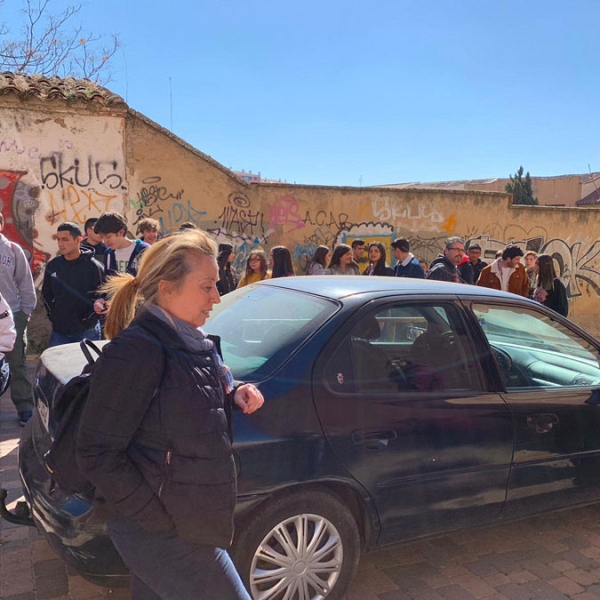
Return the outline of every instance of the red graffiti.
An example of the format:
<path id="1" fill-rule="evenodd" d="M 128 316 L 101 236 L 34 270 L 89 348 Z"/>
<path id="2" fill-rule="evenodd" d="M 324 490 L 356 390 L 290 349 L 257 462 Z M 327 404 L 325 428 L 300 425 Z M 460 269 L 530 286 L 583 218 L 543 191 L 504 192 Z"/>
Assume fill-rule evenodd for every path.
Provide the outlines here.
<path id="1" fill-rule="evenodd" d="M 47 254 L 34 248 L 33 241 L 37 234 L 33 227 L 33 216 L 38 205 L 37 196 L 38 188 L 26 188 L 28 192 L 21 197 L 17 192 L 18 184 L 25 171 L 0 171 L 0 209 L 4 218 L 4 228 L 2 233 L 9 239 L 22 247 L 30 263 L 33 272 L 36 273 L 49 258 Z"/>

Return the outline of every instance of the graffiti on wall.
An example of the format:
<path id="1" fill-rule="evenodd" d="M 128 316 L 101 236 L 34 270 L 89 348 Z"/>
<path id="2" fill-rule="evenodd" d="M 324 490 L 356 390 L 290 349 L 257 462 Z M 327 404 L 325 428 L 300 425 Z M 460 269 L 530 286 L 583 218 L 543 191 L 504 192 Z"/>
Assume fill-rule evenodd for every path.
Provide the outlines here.
<path id="1" fill-rule="evenodd" d="M 33 144 L 29 145 L 18 141 L 14 138 L 6 138 L 0 139 L 0 153 L 14 154 L 16 156 L 23 156 L 31 160 L 36 160 L 41 158 L 42 152 L 38 146 Z M 54 142 L 55 146 L 59 151 L 66 150 L 72 150 L 74 146 L 73 141 L 68 139 L 57 138 Z"/>
<path id="2" fill-rule="evenodd" d="M 375 198 L 372 202 L 372 210 L 375 220 L 389 223 L 396 228 L 404 227 L 417 231 L 443 231 L 450 235 L 455 232 L 457 222 L 454 214 L 447 217 L 430 202 L 412 202 L 402 203 L 390 198 Z"/>
<path id="3" fill-rule="evenodd" d="M 136 209 L 134 224 L 145 218 L 158 218 L 159 214 L 164 212 L 166 203 L 170 201 L 180 201 L 184 193 L 184 189 L 174 192 L 169 191 L 166 186 L 162 185 L 162 178 L 158 176 L 145 177 L 142 181 L 142 187 L 138 193 L 136 200 L 130 200 L 130 204 Z"/>
<path id="4" fill-rule="evenodd" d="M 46 219 L 50 225 L 56 225 L 66 221 L 74 222 L 83 225 L 87 219 L 93 216 L 97 216 L 101 213 L 109 210 L 111 205 L 118 197 L 116 194 L 105 194 L 93 189 L 83 189 L 74 185 L 70 185 L 65 188 L 47 193 L 50 207 L 46 215 Z"/>
<path id="5" fill-rule="evenodd" d="M 255 239 L 257 244 L 263 244 L 267 242 L 269 230 L 265 227 L 265 216 L 263 212 L 257 209 L 253 209 L 250 199 L 243 193 L 234 192 L 229 195 L 227 200 L 216 220 L 214 222 L 216 226 L 208 230 L 219 238 L 226 238 L 231 241 L 239 240 L 244 241 L 248 239 Z"/>
<path id="6" fill-rule="evenodd" d="M 40 157 L 39 168 L 42 189 L 46 188 L 50 190 L 75 185 L 81 188 L 87 188 L 98 185 L 114 190 L 118 189 L 125 190 L 123 175 L 119 173 L 119 163 L 115 160 L 95 160 L 90 154 L 83 162 L 80 158 L 65 157 L 64 152 L 53 152 L 49 155 Z"/>
<path id="7" fill-rule="evenodd" d="M 161 176 L 151 176 L 143 179 L 141 188 L 136 195 L 136 199 L 130 199 L 130 205 L 136 210 L 132 223 L 133 227 L 144 218 L 153 218 L 159 221 L 162 234 L 165 235 L 178 231 L 181 225 L 186 222 L 191 222 L 200 228 L 201 222 L 207 213 L 196 208 L 190 199 L 184 199 L 185 189 L 170 190 L 163 182 Z"/>
<path id="8" fill-rule="evenodd" d="M 218 243 L 228 243 L 233 245 L 235 256 L 232 266 L 240 275 L 245 271 L 247 259 L 252 251 L 263 248 L 268 242 L 272 230 L 268 228 L 266 224 L 267 220 L 263 211 L 253 207 L 248 196 L 240 192 L 232 192 L 228 197 L 218 216 L 206 230 L 216 238 Z"/>
<path id="9" fill-rule="evenodd" d="M 119 198 L 119 192 L 126 190 L 120 164 L 115 160 L 97 160 L 90 154 L 84 159 L 68 157 L 62 152 L 57 151 L 39 157 L 40 189 L 47 194 L 49 206 L 46 219 L 51 226 L 67 220 L 83 225 L 87 219 L 108 210 L 113 202 Z"/>
<path id="10" fill-rule="evenodd" d="M 22 247 L 32 267 L 34 273 L 38 273 L 41 267 L 48 259 L 48 254 L 34 247 L 34 242 L 37 237 L 37 232 L 34 226 L 34 217 L 39 204 L 39 187 L 29 184 L 21 179 L 27 173 L 23 171 L 0 171 L 0 207 L 5 223 L 3 233 L 10 239 Z"/>

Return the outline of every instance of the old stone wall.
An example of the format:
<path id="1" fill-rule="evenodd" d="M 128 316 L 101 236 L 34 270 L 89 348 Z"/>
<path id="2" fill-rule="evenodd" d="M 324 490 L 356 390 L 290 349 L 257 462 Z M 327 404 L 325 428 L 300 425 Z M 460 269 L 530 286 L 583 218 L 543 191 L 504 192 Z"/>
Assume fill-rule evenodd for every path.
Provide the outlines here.
<path id="1" fill-rule="evenodd" d="M 233 243 L 236 254 L 234 266 L 241 271 L 251 250 L 283 244 L 291 250 L 299 275 L 318 245 L 333 246 L 359 237 L 368 242 L 378 239 L 386 245 L 391 259 L 390 245 L 395 237 L 408 237 L 414 254 L 430 262 L 440 251 L 449 234 L 480 242 L 487 259 L 508 242 L 553 255 L 569 293 L 572 319 L 596 335 L 600 335 L 595 316 L 600 292 L 600 239 L 598 235 L 599 213 L 593 209 L 529 207 L 511 207 L 509 195 L 497 192 L 375 188 L 342 188 L 277 184 L 246 184 L 227 169 L 133 110 L 97 111 L 57 103 L 0 99 L 0 195 L 7 236 L 21 244 L 31 257 L 36 279 L 39 285 L 46 261 L 56 254 L 55 232 L 58 224 L 68 219 L 79 223 L 106 210 L 117 210 L 126 214 L 134 234 L 138 220 L 148 216 L 158 219 L 165 234 L 178 230 L 182 222 L 191 221 L 223 242 Z M 48 329 L 43 312 L 38 312 L 30 334 L 36 351 L 44 347 Z"/>

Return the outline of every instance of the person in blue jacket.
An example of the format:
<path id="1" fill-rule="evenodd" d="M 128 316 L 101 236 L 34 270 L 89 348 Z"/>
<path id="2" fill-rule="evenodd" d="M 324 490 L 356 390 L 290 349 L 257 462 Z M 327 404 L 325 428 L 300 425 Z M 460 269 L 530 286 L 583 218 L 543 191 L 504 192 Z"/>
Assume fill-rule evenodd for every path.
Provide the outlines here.
<path id="1" fill-rule="evenodd" d="M 398 238 L 391 244 L 394 256 L 398 262 L 394 268 L 394 275 L 397 277 L 405 277 L 425 279 L 425 274 L 421 265 L 418 260 L 410 251 L 410 246 L 409 241 L 405 238 Z"/>

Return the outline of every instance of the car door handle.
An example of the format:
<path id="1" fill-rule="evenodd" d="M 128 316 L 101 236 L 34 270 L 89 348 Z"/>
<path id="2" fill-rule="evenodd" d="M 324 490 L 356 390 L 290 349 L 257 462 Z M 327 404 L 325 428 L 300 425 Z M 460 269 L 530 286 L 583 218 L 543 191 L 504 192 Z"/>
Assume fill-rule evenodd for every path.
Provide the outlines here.
<path id="1" fill-rule="evenodd" d="M 527 416 L 527 426 L 540 434 L 549 433 L 555 430 L 557 425 L 559 424 L 559 419 L 557 415 L 550 413 L 543 413 L 534 415 Z"/>
<path id="2" fill-rule="evenodd" d="M 356 431 L 352 433 L 352 440 L 355 445 L 364 447 L 368 450 L 374 451 L 383 450 L 387 448 L 390 440 L 396 439 L 397 437 L 395 430 L 386 430 L 382 431 Z"/>

